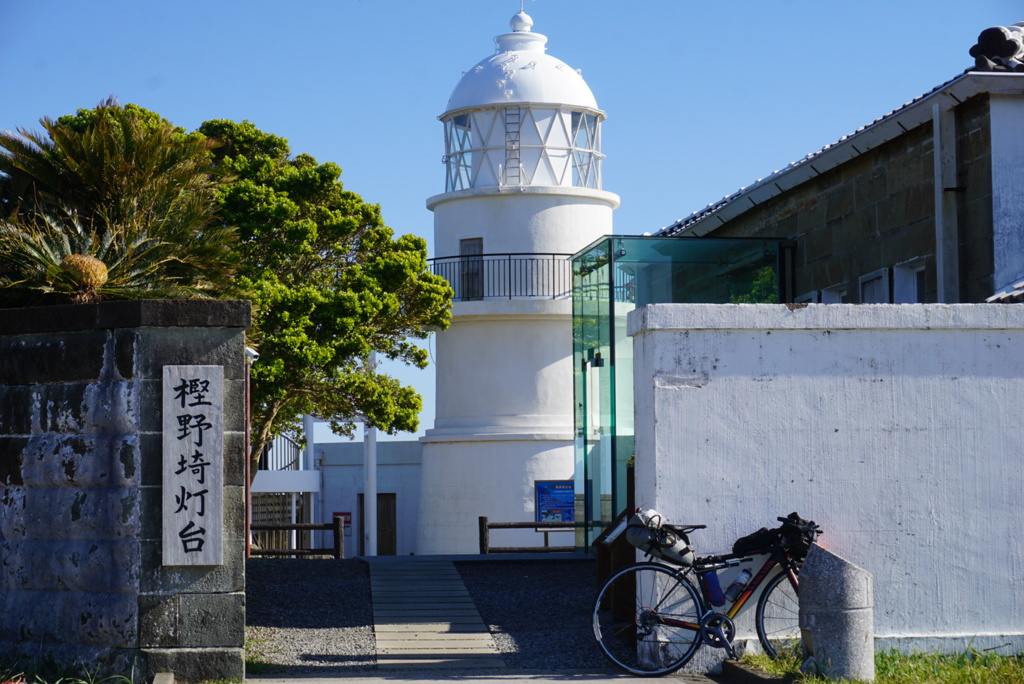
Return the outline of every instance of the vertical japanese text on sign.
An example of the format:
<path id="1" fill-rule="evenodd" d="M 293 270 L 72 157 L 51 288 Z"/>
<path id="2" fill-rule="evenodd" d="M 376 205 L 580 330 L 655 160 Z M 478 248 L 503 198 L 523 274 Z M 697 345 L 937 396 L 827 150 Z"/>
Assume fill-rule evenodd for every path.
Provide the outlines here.
<path id="1" fill-rule="evenodd" d="M 165 366 L 163 370 L 162 400 L 163 422 L 163 565 L 223 565 L 223 436 L 224 428 L 223 405 L 224 387 L 223 366 Z"/>

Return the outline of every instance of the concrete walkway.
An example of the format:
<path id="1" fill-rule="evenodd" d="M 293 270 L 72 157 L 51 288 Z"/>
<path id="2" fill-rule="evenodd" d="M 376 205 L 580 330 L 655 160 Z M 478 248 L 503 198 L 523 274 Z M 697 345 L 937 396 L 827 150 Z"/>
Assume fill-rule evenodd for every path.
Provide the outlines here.
<path id="1" fill-rule="evenodd" d="M 407 670 L 427 668 L 460 669 L 506 668 L 505 663 L 452 562 L 448 560 L 383 560 L 367 559 L 370 572 L 378 668 Z"/>
<path id="2" fill-rule="evenodd" d="M 249 675 L 245 681 L 262 684 L 421 684 L 452 681 L 467 684 L 620 684 L 625 681 L 652 680 L 619 672 L 611 668 L 600 670 L 570 670 L 550 672 L 520 670 L 507 667 L 450 557 L 413 557 L 408 560 L 392 557 L 363 558 L 369 564 L 379 674 L 357 672 L 328 676 L 283 677 L 272 675 Z M 780 681 L 767 679 L 734 666 L 726 670 L 722 677 L 713 679 L 703 675 L 676 673 L 659 679 L 680 684 L 785 684 Z M 474 557 L 455 557 L 464 560 L 483 560 Z"/>

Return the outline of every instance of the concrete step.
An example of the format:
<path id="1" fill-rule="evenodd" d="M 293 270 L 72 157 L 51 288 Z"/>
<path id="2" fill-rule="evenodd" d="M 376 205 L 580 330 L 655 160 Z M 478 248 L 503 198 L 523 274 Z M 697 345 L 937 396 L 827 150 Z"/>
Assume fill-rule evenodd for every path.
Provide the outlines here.
<path id="1" fill-rule="evenodd" d="M 452 562 L 396 561 L 390 559 L 386 562 L 370 562 L 371 586 L 378 667 L 384 669 L 454 669 L 505 668 L 506 665 Z"/>
<path id="2" fill-rule="evenodd" d="M 490 638 L 490 634 L 482 620 L 477 623 L 430 622 L 414 623 L 378 623 L 375 627 L 375 633 L 379 634 L 396 633 L 427 633 L 453 635 L 458 634 L 481 634 Z"/>

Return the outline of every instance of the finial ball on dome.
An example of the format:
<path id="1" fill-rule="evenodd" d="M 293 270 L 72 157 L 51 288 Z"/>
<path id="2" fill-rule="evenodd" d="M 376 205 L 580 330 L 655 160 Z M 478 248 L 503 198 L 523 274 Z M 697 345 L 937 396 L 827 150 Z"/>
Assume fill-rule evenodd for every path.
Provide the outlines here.
<path id="1" fill-rule="evenodd" d="M 524 12 L 520 11 L 510 19 L 510 26 L 514 32 L 529 32 L 534 23 L 531 17 Z"/>

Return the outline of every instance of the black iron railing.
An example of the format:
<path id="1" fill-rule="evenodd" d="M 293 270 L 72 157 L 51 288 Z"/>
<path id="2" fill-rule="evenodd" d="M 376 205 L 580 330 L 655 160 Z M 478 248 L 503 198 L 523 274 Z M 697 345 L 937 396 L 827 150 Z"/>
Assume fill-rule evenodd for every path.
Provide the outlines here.
<path id="1" fill-rule="evenodd" d="M 570 298 L 572 289 L 570 254 L 541 253 L 509 253 L 430 258 L 432 273 L 443 277 L 450 283 L 455 292 L 454 301 L 467 301 L 500 298 L 544 298 L 553 299 Z"/>
<path id="2" fill-rule="evenodd" d="M 301 449 L 297 442 L 286 435 L 279 435 L 270 442 L 264 449 L 258 463 L 258 470 L 298 470 Z"/>

